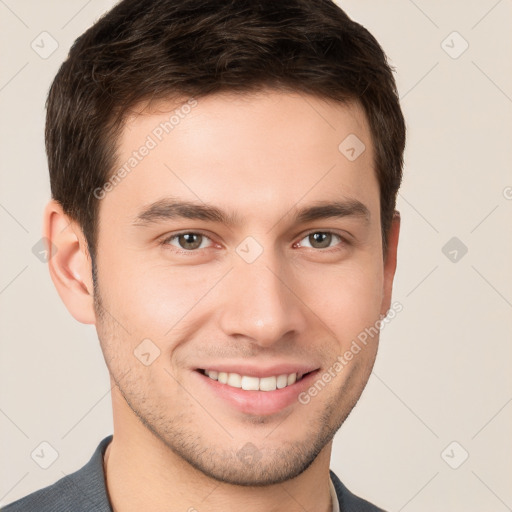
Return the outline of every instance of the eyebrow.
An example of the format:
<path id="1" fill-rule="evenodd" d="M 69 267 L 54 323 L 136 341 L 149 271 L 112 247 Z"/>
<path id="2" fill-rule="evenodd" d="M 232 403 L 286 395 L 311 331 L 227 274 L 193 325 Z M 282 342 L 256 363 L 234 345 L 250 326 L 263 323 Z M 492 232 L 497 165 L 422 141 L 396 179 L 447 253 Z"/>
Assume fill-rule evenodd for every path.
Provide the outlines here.
<path id="1" fill-rule="evenodd" d="M 164 198 L 148 205 L 136 216 L 133 222 L 134 226 L 143 226 L 176 219 L 182 219 L 201 220 L 235 226 L 242 224 L 242 218 L 235 212 L 226 212 L 219 208 L 208 204 L 181 200 L 173 198 Z M 294 219 L 297 224 L 330 218 L 339 218 L 354 217 L 362 219 L 367 224 L 370 220 L 370 211 L 363 203 L 355 199 L 348 199 L 336 201 L 318 201 L 306 207 L 300 208 L 293 207 L 290 211 L 295 210 Z"/>

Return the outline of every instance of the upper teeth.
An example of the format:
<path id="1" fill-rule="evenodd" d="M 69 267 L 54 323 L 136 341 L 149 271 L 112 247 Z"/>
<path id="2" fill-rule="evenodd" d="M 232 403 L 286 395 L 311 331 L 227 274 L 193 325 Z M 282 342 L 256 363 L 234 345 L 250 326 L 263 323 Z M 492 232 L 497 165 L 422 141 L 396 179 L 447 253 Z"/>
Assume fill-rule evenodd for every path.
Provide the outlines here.
<path id="1" fill-rule="evenodd" d="M 281 389 L 293 384 L 302 377 L 302 374 L 293 373 L 261 378 L 250 376 L 245 376 L 235 373 L 220 372 L 211 370 L 205 370 L 205 374 L 214 380 L 217 380 L 221 383 L 237 388 L 245 390 L 273 391 L 277 389 Z"/>

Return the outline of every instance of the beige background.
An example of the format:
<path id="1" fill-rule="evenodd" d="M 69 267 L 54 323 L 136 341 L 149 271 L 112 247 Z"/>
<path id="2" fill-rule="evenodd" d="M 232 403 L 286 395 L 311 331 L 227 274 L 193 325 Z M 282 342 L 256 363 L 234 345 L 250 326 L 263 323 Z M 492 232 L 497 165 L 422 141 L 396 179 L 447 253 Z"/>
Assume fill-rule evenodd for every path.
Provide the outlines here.
<path id="1" fill-rule="evenodd" d="M 380 42 L 397 70 L 397 79 L 408 128 L 405 177 L 398 204 L 403 220 L 394 300 L 402 302 L 404 310 L 385 328 L 375 370 L 359 404 L 336 437 L 331 467 L 350 489 L 392 512 L 475 511 L 497 512 L 512 510 L 512 343 L 512 228 L 512 30 L 512 1 L 340 0 L 349 15 L 369 29 Z M 50 193 L 43 139 L 44 103 L 48 88 L 72 41 L 114 3 L 106 0 L 0 0 L 0 104 L 1 108 L 0 157 L 1 172 L 0 213 L 2 263 L 0 267 L 1 356 L 0 379 L 0 504 L 7 504 L 78 469 L 88 461 L 99 441 L 112 432 L 109 379 L 93 326 L 78 324 L 66 311 L 53 286 L 46 266 L 31 251 L 41 237 L 41 213 Z M 30 454 L 45 440 L 60 454 L 47 470 L 38 467 Z M 55 52 L 43 59 L 30 45 L 45 36 L 45 51 L 51 51 L 52 40 L 42 32 L 46 30 L 59 45 Z M 453 236 L 455 245 L 442 249 Z M 461 243 L 469 250 L 464 256 Z"/>

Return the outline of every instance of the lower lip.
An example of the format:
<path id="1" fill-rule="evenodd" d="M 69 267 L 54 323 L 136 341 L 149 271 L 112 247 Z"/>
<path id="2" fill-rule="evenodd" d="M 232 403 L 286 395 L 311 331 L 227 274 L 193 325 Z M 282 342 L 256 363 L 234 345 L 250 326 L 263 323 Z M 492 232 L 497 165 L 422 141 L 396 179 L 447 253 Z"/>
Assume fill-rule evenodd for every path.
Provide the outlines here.
<path id="1" fill-rule="evenodd" d="M 277 413 L 289 406 L 298 402 L 298 395 L 310 386 L 318 370 L 315 370 L 293 384 L 284 388 L 271 391 L 248 391 L 221 383 L 197 371 L 192 372 L 199 378 L 199 382 L 203 383 L 210 391 L 236 408 L 243 413 L 255 415 L 269 415 Z"/>

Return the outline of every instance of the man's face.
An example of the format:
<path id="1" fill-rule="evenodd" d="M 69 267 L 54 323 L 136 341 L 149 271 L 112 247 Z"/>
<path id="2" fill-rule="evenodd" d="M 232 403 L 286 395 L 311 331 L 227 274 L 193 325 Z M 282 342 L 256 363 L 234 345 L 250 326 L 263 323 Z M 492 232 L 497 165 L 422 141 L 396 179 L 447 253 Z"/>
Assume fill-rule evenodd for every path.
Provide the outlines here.
<path id="1" fill-rule="evenodd" d="M 101 200 L 97 258 L 96 324 L 107 366 L 117 387 L 113 388 L 114 414 L 123 424 L 151 430 L 162 443 L 197 469 L 217 480 L 246 485 L 278 483 L 304 472 L 330 441 L 357 401 L 369 377 L 377 351 L 377 335 L 333 375 L 333 366 L 365 328 L 372 327 L 389 308 L 390 290 L 385 284 L 387 271 L 383 261 L 378 184 L 373 166 L 373 149 L 369 128 L 362 110 L 357 105 L 343 106 L 311 97 L 271 92 L 247 95 L 212 95 L 181 109 L 179 103 L 164 104 L 128 120 L 120 141 L 116 171 L 138 153 L 136 166 Z M 297 217 L 304 209 L 339 202 L 336 216 Z M 338 146 L 351 133 L 367 147 L 355 160 L 351 149 Z M 331 369 L 331 380 L 313 392 L 307 391 Z M 220 209 L 226 218 L 197 211 L 194 206 Z M 194 203 L 172 210 L 166 202 Z M 162 129 L 176 108 L 180 115 Z M 269 391 L 243 389 L 238 386 L 274 389 Z"/>

